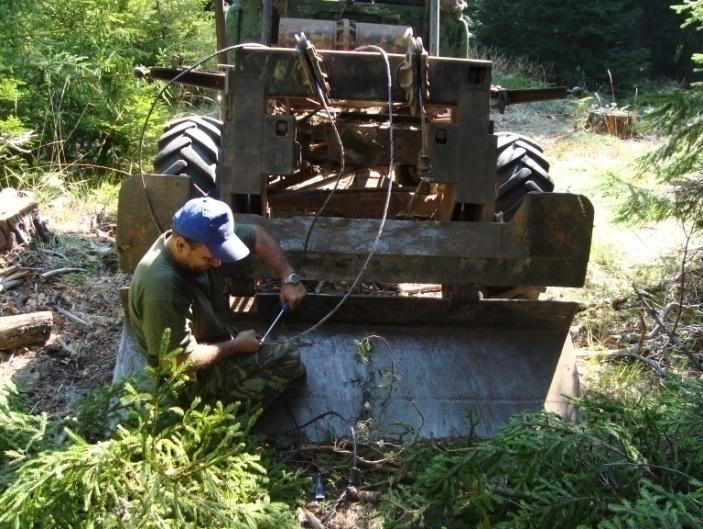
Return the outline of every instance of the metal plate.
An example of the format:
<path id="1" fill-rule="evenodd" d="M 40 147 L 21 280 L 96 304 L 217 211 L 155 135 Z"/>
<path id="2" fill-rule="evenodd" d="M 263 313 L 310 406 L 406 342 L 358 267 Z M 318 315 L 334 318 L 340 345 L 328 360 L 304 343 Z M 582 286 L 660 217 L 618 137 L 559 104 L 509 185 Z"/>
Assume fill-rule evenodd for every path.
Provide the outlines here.
<path id="1" fill-rule="evenodd" d="M 510 222 L 447 222 L 388 220 L 376 252 L 364 276 L 364 281 L 406 282 L 504 286 L 527 285 L 583 286 L 589 256 L 594 207 L 581 195 L 543 193 L 529 194 Z M 270 219 L 268 226 L 272 234 L 303 278 L 336 281 L 350 281 L 356 277 L 367 256 L 378 230 L 379 220 L 367 219 L 319 218 L 310 238 L 304 264 L 302 260 L 305 239 L 312 217 L 294 217 L 286 219 Z M 260 264 L 251 270 L 247 277 L 254 278 L 271 275 L 268 268 Z"/>
<path id="2" fill-rule="evenodd" d="M 314 442 L 349 434 L 349 425 L 370 420 L 374 434 L 385 437 L 407 439 L 414 435 L 435 438 L 463 436 L 472 433 L 482 436 L 491 435 L 517 412 L 545 408 L 567 416 L 574 413 L 563 395 L 576 396 L 579 390 L 574 358 L 569 341 L 564 346 L 576 304 L 563 302 L 503 301 L 490 300 L 477 303 L 470 310 L 457 312 L 453 319 L 441 324 L 416 325 L 418 315 L 397 311 L 395 320 L 411 324 L 388 324 L 389 314 L 377 321 L 378 313 L 366 312 L 366 319 L 374 323 L 331 324 L 298 339 L 307 374 L 307 384 L 286 400 L 280 399 L 263 417 L 260 426 L 263 431 L 273 434 L 284 433 L 327 411 L 335 411 L 345 419 L 329 416 L 306 427 L 303 433 Z M 274 341 L 294 337 L 309 325 L 287 321 L 279 328 Z M 301 306 L 299 321 L 321 313 L 316 301 L 306 309 Z M 382 337 L 369 339 L 372 349 L 365 359 L 361 358 L 359 343 L 367 336 Z M 434 314 L 430 303 L 425 305 L 427 321 L 441 321 L 442 314 Z M 350 316 L 360 307 L 351 305 L 346 312 Z M 365 315 L 356 313 L 355 320 Z"/>
<path id="3" fill-rule="evenodd" d="M 120 271 L 131 273 L 151 245 L 162 232 L 170 228 L 172 216 L 189 198 L 191 191 L 191 180 L 187 176 L 173 175 L 157 175 L 145 174 L 144 178 L 145 188 L 139 175 L 132 176 L 122 184 L 119 195 L 116 242 L 118 253 Z M 151 203 L 158 225 L 155 224 L 149 211 L 147 200 Z"/>

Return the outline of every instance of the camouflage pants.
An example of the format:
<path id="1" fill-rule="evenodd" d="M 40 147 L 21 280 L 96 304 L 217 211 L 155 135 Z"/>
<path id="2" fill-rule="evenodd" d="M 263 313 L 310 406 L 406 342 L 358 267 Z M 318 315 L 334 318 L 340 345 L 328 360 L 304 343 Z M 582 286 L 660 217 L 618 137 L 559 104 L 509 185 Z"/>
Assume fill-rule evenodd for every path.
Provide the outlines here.
<path id="1" fill-rule="evenodd" d="M 265 408 L 287 389 L 294 389 L 304 384 L 305 368 L 300 358 L 300 354 L 290 342 L 280 344 L 265 344 L 257 353 L 237 355 L 197 373 L 197 378 L 189 384 L 185 391 L 186 398 L 191 399 L 198 396 L 207 401 L 220 400 L 224 402 L 241 401 L 252 401 Z"/>

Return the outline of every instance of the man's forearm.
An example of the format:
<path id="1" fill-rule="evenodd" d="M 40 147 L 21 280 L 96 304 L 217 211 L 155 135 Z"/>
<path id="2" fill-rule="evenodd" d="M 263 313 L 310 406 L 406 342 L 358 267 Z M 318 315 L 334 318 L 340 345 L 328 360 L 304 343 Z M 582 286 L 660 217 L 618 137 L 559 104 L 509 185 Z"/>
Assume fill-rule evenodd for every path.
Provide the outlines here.
<path id="1" fill-rule="evenodd" d="M 192 372 L 197 372 L 216 364 L 229 357 L 235 355 L 250 352 L 243 347 L 241 340 L 236 337 L 230 340 L 211 344 L 204 343 L 198 344 L 194 350 L 188 354 L 181 355 L 181 361 L 188 361 L 190 364 L 189 370 Z"/>
<path id="2" fill-rule="evenodd" d="M 280 296 L 281 301 L 286 303 L 291 310 L 295 310 L 299 306 L 306 294 L 306 289 L 302 283 L 287 283 L 283 281 L 295 271 L 288 261 L 277 243 L 264 228 L 257 226 L 257 238 L 254 246 L 254 250 L 270 268 L 271 268 L 282 282 Z"/>
<path id="3" fill-rule="evenodd" d="M 288 261 L 277 243 L 268 232 L 268 231 L 260 226 L 256 226 L 256 241 L 254 247 L 255 252 L 273 271 L 279 279 L 283 279 L 295 271 Z"/>

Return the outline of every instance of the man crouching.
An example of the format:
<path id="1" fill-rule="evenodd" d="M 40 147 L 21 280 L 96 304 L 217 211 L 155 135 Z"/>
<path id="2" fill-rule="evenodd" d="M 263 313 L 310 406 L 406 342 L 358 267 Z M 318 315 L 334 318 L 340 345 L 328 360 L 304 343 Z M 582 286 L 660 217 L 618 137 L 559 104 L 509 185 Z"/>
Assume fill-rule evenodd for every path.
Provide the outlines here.
<path id="1" fill-rule="evenodd" d="M 294 311 L 307 292 L 278 245 L 266 230 L 259 226 L 234 223 L 232 212 L 226 203 L 210 198 L 197 198 L 189 201 L 174 214 L 171 230 L 161 235 L 143 257 L 135 270 L 129 289 L 128 318 L 138 354 L 143 357 L 141 364 L 158 365 L 164 330 L 171 329 L 167 351 L 181 349 L 180 359 L 188 361 L 192 380 L 185 390 L 187 398 L 199 396 L 206 400 L 252 400 L 267 406 L 288 387 L 304 380 L 305 370 L 298 353 L 289 344 L 261 345 L 253 329 L 233 333 L 224 320 L 223 279 L 220 268 L 223 263 L 233 263 L 244 259 L 253 249 L 282 281 L 280 298 Z M 132 375 L 140 362 L 127 358 L 130 348 L 121 346 L 113 379 L 113 383 Z"/>

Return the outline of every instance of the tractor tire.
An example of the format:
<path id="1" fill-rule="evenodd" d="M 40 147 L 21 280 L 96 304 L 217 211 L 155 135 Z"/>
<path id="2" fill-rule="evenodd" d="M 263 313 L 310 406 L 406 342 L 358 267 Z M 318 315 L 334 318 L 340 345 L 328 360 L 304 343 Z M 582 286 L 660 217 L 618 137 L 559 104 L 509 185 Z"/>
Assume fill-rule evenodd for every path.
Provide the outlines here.
<path id="1" fill-rule="evenodd" d="M 217 197 L 217 191 L 215 183 L 216 171 L 221 145 L 222 122 L 211 117 L 194 115 L 176 119 L 168 123 L 158 142 L 158 151 L 154 160 L 154 172 L 158 174 L 179 175 L 189 176 L 193 186 L 192 195 Z"/>
<path id="2" fill-rule="evenodd" d="M 533 192 L 551 192 L 554 188 L 554 184 L 548 173 L 549 165 L 543 154 L 542 148 L 527 137 L 518 134 L 507 132 L 499 132 L 497 136 L 497 163 L 496 198 L 495 211 L 502 214 L 504 221 L 509 221 L 522 203 L 528 193 Z"/>
<path id="3" fill-rule="evenodd" d="M 498 138 L 497 145 L 497 159 L 496 200 L 495 209 L 496 213 L 502 213 L 502 217 L 505 222 L 510 220 L 524 200 L 528 193 L 535 192 L 553 192 L 554 184 L 548 173 L 550 165 L 544 156 L 542 148 L 531 139 L 518 134 L 507 132 L 501 132 L 496 134 Z M 537 286 L 495 287 L 485 286 L 480 289 L 484 298 L 513 299 L 527 299 L 536 300 L 546 288 Z"/>

